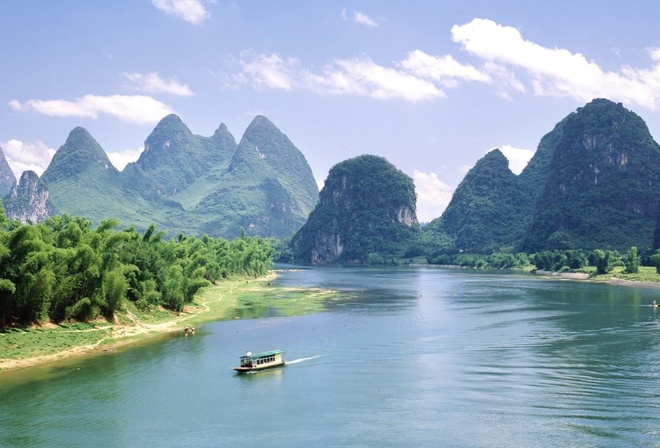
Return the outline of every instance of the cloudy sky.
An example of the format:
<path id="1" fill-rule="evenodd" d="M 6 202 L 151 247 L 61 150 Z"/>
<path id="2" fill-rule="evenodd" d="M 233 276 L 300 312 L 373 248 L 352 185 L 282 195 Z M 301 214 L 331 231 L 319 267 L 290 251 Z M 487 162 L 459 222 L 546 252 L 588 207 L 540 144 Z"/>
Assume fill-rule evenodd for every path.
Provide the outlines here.
<path id="1" fill-rule="evenodd" d="M 41 174 L 73 128 L 82 125 L 96 138 L 119 170 L 140 155 L 143 143 L 158 121 L 170 112 L 178 114 L 194 134 L 209 136 L 224 122 L 238 141 L 255 114 L 267 116 L 304 154 L 320 184 L 334 164 L 361 154 L 381 154 L 416 181 L 420 222 L 439 216 L 468 169 L 495 146 L 502 149 L 515 173 L 522 169 L 543 135 L 565 116 L 597 96 L 620 102 L 643 118 L 657 141 L 660 137 L 660 1 L 502 1 L 416 0 L 403 1 L 217 0 L 10 0 L 0 2 L 0 52 L 3 56 L 0 96 L 0 145 L 17 177 L 27 168 Z"/>

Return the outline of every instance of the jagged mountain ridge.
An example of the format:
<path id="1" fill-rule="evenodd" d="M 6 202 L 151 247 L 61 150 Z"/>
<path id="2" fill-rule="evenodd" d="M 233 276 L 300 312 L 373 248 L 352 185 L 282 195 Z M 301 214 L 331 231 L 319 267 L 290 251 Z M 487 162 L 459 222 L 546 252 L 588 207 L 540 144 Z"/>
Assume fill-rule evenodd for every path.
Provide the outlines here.
<path id="1" fill-rule="evenodd" d="M 216 217 L 207 223 L 207 226 L 220 226 L 222 222 L 229 222 L 229 216 L 241 213 L 240 226 L 249 229 L 257 227 L 268 229 L 270 234 L 282 235 L 292 228 L 297 230 L 306 220 L 318 199 L 318 188 L 310 168 L 301 152 L 297 150 L 291 141 L 265 117 L 257 116 L 247 128 L 226 170 L 219 174 L 218 182 L 219 187 L 200 201 L 194 211 L 205 210 L 213 213 Z M 253 201 L 242 201 L 241 191 L 249 193 Z M 224 197 L 235 198 L 229 202 L 220 200 Z M 264 207 L 268 210 L 267 214 L 262 213 Z"/>
<path id="2" fill-rule="evenodd" d="M 214 168 L 225 166 L 236 150 L 237 144 L 225 125 L 221 124 L 212 137 L 205 137 L 194 135 L 177 115 L 171 114 L 162 119 L 145 141 L 144 149 L 136 163 L 144 172 L 149 174 L 161 194 L 172 196 L 184 190 L 191 184 Z"/>
<path id="3" fill-rule="evenodd" d="M 67 213 L 87 217 L 97 224 L 104 219 L 117 218 L 122 224 L 145 228 L 153 223 L 169 234 L 206 234 L 228 238 L 239 236 L 243 227 L 249 235 L 290 237 L 303 223 L 318 198 L 318 190 L 310 168 L 301 152 L 266 117 L 256 117 L 251 125 L 266 136 L 259 142 L 261 146 L 269 148 L 270 157 L 256 159 L 249 170 L 236 170 L 242 165 L 239 147 L 223 123 L 210 138 L 194 135 L 176 115 L 169 115 L 160 122 L 146 139 L 145 149 L 137 161 L 129 164 L 120 173 L 110 162 L 102 148 L 84 128 L 74 128 L 40 179 L 50 192 L 50 199 L 57 213 Z M 252 134 L 251 129 L 242 140 Z"/>

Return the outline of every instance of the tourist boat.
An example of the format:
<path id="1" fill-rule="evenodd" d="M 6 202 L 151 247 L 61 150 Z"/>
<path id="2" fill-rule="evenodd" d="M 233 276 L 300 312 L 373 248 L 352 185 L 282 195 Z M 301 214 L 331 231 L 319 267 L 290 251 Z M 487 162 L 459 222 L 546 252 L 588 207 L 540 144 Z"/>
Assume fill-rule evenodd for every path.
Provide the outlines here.
<path id="1" fill-rule="evenodd" d="M 277 349 L 278 350 L 274 350 L 255 354 L 248 352 L 240 358 L 240 366 L 232 368 L 239 373 L 255 372 L 285 365 L 283 354 L 284 354 L 284 350 Z"/>

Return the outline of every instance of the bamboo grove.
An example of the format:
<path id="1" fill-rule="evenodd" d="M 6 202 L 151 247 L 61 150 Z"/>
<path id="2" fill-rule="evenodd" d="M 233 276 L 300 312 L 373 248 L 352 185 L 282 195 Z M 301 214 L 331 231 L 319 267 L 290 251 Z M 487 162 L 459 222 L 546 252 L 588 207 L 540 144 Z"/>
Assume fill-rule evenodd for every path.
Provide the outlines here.
<path id="1" fill-rule="evenodd" d="M 266 273 L 272 264 L 273 249 L 263 239 L 244 236 L 230 242 L 223 239 L 204 236 L 200 238 L 180 236 L 175 239 L 165 240 L 163 232 L 157 232 L 153 225 L 142 234 L 134 228 L 119 229 L 118 221 L 108 220 L 93 228 L 91 221 L 81 217 L 55 216 L 37 225 L 23 224 L 11 222 L 4 217 L 4 210 L 0 210 L 0 328 L 10 325 L 51 321 L 56 323 L 67 320 L 86 321 L 102 317 L 112 319 L 125 300 L 129 300 L 142 310 L 160 306 L 175 311 L 181 311 L 186 303 L 190 303 L 201 287 L 235 276 L 257 277 Z"/>

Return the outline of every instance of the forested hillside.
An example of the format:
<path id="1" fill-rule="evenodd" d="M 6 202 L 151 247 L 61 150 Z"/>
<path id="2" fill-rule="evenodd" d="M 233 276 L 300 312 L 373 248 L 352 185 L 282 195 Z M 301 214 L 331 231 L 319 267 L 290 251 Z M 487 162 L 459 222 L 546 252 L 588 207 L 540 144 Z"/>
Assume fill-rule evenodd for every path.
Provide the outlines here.
<path id="1" fill-rule="evenodd" d="M 444 233 L 453 237 L 455 247 L 467 252 L 487 253 L 504 248 L 511 248 L 523 235 L 528 221 L 527 217 L 533 208 L 532 197 L 528 192 L 519 187 L 519 178 L 509 170 L 507 159 L 500 150 L 495 149 L 482 158 L 467 174 L 454 193 L 451 201 L 441 218 L 432 221 L 426 228 L 427 232 Z"/>
<path id="2" fill-rule="evenodd" d="M 419 230 L 416 214 L 416 196 L 412 179 L 382 157 L 363 155 L 337 164 L 330 171 L 320 195 L 320 201 L 305 224 L 292 238 L 293 256 L 299 261 L 310 263 L 381 263 L 399 259 L 415 241 Z"/>
<path id="3" fill-rule="evenodd" d="M 627 250 L 631 247 L 650 248 L 654 243 L 653 238 L 660 206 L 660 146 L 653 140 L 644 121 L 637 115 L 618 104 L 605 99 L 596 99 L 564 118 L 541 141 L 535 154 L 519 176 L 514 176 L 506 166 L 506 161 L 494 151 L 479 161 L 463 180 L 442 216 L 426 227 L 426 232 L 452 240 L 452 249 L 486 253 L 497 251 L 523 251 L 529 253 L 545 250 L 598 249 Z"/>
<path id="4" fill-rule="evenodd" d="M 557 141 L 547 177 L 521 248 L 529 252 L 547 249 L 580 249 L 610 248 L 624 250 L 632 246 L 648 247 L 652 245 L 660 198 L 660 146 L 653 140 L 645 123 L 638 115 L 608 100 L 598 99 L 579 109 L 565 120 L 562 137 Z"/>

